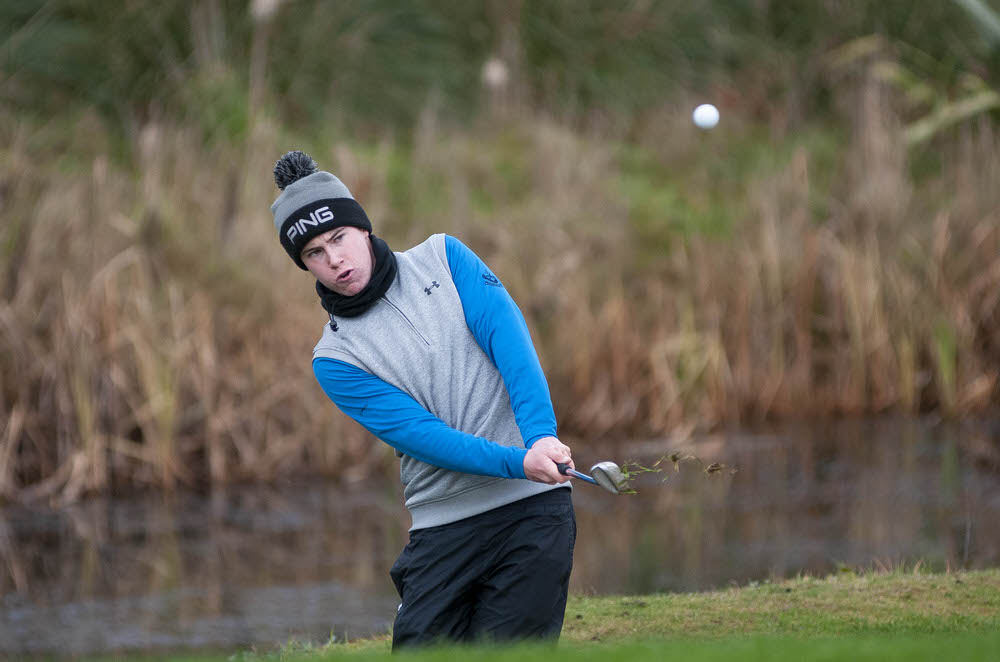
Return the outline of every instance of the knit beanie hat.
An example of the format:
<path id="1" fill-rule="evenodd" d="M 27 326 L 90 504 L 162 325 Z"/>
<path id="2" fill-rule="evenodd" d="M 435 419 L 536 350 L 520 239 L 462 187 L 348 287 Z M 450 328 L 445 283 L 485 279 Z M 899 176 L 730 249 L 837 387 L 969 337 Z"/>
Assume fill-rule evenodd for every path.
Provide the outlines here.
<path id="1" fill-rule="evenodd" d="M 277 161 L 274 170 L 275 183 L 282 191 L 271 207 L 280 242 L 294 262 L 303 270 L 308 270 L 300 256 L 302 250 L 313 237 L 341 226 L 352 226 L 371 232 L 372 225 L 360 204 L 355 200 L 348 189 L 337 177 L 326 171 L 320 171 L 312 158 L 300 151 L 289 151 Z"/>

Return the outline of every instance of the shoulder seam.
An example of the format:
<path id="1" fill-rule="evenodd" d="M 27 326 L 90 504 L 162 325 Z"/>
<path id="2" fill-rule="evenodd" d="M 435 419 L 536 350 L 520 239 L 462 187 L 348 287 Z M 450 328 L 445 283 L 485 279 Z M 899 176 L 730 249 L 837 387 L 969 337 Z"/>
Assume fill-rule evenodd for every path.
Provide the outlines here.
<path id="1" fill-rule="evenodd" d="M 349 355 L 346 353 L 326 348 L 319 348 L 313 351 L 312 361 L 321 358 L 326 358 L 340 361 L 367 372 L 367 370 Z"/>

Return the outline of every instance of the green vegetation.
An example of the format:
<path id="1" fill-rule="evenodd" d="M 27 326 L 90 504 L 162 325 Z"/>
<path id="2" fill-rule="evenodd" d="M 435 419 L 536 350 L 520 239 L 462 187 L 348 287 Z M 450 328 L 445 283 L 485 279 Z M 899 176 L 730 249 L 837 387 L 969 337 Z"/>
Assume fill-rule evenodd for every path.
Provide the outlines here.
<path id="1" fill-rule="evenodd" d="M 964 74 L 977 73 L 996 53 L 995 19 L 981 1 L 914 3 L 898 0 L 851 0 L 845 3 L 796 5 L 735 0 L 709 0 L 691 5 L 662 0 L 640 3 L 609 0 L 552 1 L 515 3 L 367 0 L 349 0 L 332 7 L 323 1 L 145 0 L 121 6 L 72 0 L 13 0 L 0 7 L 0 70 L 6 77 L 0 99 L 20 111 L 45 115 L 65 112 L 67 107 L 94 107 L 127 134 L 148 117 L 163 117 L 196 125 L 209 137 L 226 141 L 246 137 L 257 112 L 274 113 L 287 125 L 331 125 L 377 131 L 387 125 L 414 127 L 429 104 L 464 122 L 498 101 L 479 90 L 485 62 L 493 57 L 507 64 L 510 84 L 501 97 L 562 117 L 584 118 L 609 113 L 626 123 L 685 90 L 722 86 L 731 94 L 744 94 L 757 111 L 772 103 L 797 113 L 829 110 L 837 93 L 821 75 L 825 50 L 874 33 L 918 49 L 924 60 L 915 64 L 927 88 L 956 90 Z"/>
<path id="2" fill-rule="evenodd" d="M 658 662 L 665 659 L 678 659 L 694 662 L 752 662 L 773 661 L 805 662 L 838 660 L 868 662 L 935 662 L 946 659 L 974 662 L 992 662 L 1000 652 L 1000 635 L 977 633 L 939 636 L 913 635 L 867 635 L 811 638 L 782 636 L 725 637 L 711 640 L 689 639 L 647 640 L 623 642 L 612 645 L 601 643 L 586 644 L 582 643 L 562 644 L 555 651 L 551 647 L 522 645 L 511 647 L 492 646 L 443 648 L 408 652 L 403 659 L 419 662 L 471 661 L 550 662 Z M 370 650 L 356 651 L 334 649 L 318 654 L 312 651 L 288 651 L 280 660 L 350 660 L 357 661 L 398 659 L 387 652 Z M 219 662 L 224 659 L 240 659 L 202 656 L 176 656 L 162 659 L 172 662 Z"/>
<path id="3" fill-rule="evenodd" d="M 707 593 L 621 597 L 571 597 L 558 650 L 543 646 L 518 646 L 508 650 L 494 647 L 455 647 L 407 654 L 407 659 L 430 660 L 460 659 L 563 660 L 654 660 L 668 656 L 694 660 L 771 659 L 808 660 L 857 659 L 883 660 L 994 659 L 1000 650 L 1000 570 L 935 574 L 898 570 L 887 573 L 845 573 L 824 578 L 802 577 L 776 583 L 767 582 Z M 313 646 L 294 643 L 275 653 L 243 653 L 234 657 L 241 660 L 346 659 L 355 660 L 386 659 L 389 647 L 388 636 L 352 642 Z"/>
<path id="4" fill-rule="evenodd" d="M 712 640 L 684 639 L 629 641 L 611 645 L 602 643 L 562 645 L 555 651 L 543 646 L 519 646 L 511 648 L 484 647 L 480 648 L 448 648 L 408 653 L 406 659 L 431 662 L 450 660 L 502 660 L 532 662 L 543 662 L 580 660 L 598 662 L 652 662 L 667 659 L 680 659 L 693 662 L 710 661 L 720 662 L 777 660 L 802 661 L 859 660 L 912 662 L 918 660 L 935 661 L 943 659 L 956 659 L 985 662 L 994 660 L 1000 651 L 1000 635 L 979 633 L 936 637 L 887 635 L 877 637 L 872 635 L 806 638 L 783 636 L 726 637 Z M 388 654 L 371 652 L 347 653 L 328 652 L 318 659 L 380 660 L 390 658 Z M 304 656 L 298 659 L 316 659 Z"/>
<path id="5" fill-rule="evenodd" d="M 690 637 L 706 638 L 749 634 L 814 637 L 883 633 L 904 634 L 935 634 L 973 632 L 995 632 L 1000 624 L 1000 572 L 993 571 L 949 574 L 869 573 L 858 575 L 849 573 L 823 578 L 803 577 L 775 583 L 764 583 L 709 593 L 631 597 L 574 598 L 568 607 L 564 636 L 573 641 L 608 640 L 617 638 Z"/>

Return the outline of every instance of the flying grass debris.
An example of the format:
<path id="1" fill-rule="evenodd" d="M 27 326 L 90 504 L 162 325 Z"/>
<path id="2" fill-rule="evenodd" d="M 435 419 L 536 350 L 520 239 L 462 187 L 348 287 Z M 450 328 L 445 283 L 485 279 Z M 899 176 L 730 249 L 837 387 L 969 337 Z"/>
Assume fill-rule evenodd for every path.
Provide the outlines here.
<path id="1" fill-rule="evenodd" d="M 675 472 L 679 472 L 679 463 L 686 460 L 692 460 L 699 461 L 698 458 L 692 455 L 676 451 L 665 456 L 672 464 Z"/>
<path id="2" fill-rule="evenodd" d="M 620 494 L 637 494 L 636 490 L 632 486 L 632 481 L 638 476 L 645 473 L 652 473 L 663 474 L 660 482 L 666 482 L 668 476 L 666 472 L 667 462 L 673 468 L 674 472 L 679 473 L 682 462 L 689 461 L 697 462 L 703 468 L 702 472 L 708 476 L 716 476 L 727 472 L 729 476 L 734 476 L 739 470 L 724 463 L 714 462 L 707 465 L 697 456 L 681 451 L 674 451 L 665 455 L 649 466 L 646 466 L 630 459 L 621 465 L 622 479 L 618 486 Z"/>

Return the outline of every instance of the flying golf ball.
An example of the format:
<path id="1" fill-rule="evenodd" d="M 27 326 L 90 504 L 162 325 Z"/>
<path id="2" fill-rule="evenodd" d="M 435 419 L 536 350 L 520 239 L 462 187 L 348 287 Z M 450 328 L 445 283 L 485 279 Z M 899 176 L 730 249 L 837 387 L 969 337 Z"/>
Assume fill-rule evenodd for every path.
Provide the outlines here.
<path id="1" fill-rule="evenodd" d="M 695 108 L 692 114 L 692 118 L 695 125 L 702 129 L 710 129 L 714 127 L 718 124 L 720 116 L 718 109 L 713 104 L 701 104 Z"/>

